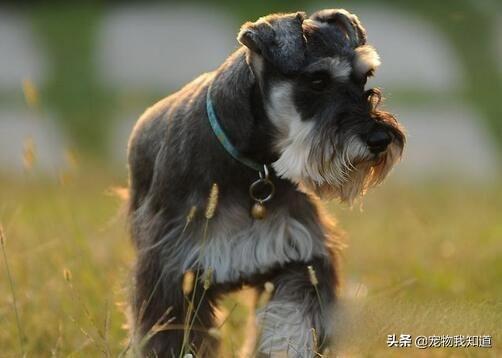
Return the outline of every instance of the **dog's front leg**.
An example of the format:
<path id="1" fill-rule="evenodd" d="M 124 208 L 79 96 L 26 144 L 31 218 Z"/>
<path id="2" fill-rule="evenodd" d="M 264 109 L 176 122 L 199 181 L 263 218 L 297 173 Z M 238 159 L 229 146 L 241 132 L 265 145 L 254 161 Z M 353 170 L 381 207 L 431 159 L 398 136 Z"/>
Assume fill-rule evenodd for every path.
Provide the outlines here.
<path id="1" fill-rule="evenodd" d="M 274 295 L 266 306 L 259 311 L 257 319 L 261 333 L 258 349 L 259 353 L 263 356 L 312 357 L 321 352 L 329 344 L 332 322 L 332 314 L 335 297 L 335 288 L 334 269 L 329 259 L 325 257 L 318 257 L 307 263 L 291 263 L 287 265 L 274 277 L 273 281 L 275 288 Z"/>
<path id="2" fill-rule="evenodd" d="M 140 256 L 136 268 L 136 287 L 133 307 L 135 339 L 134 350 L 135 356 L 150 357 L 182 357 L 187 353 L 191 353 L 195 356 L 208 357 L 216 357 L 218 345 L 216 340 L 208 335 L 208 329 L 212 327 L 214 321 L 213 308 L 215 297 L 212 288 L 205 289 L 201 280 L 203 273 L 195 274 L 199 279 L 194 282 L 191 291 L 183 293 L 183 272 L 162 272 L 151 258 Z"/>

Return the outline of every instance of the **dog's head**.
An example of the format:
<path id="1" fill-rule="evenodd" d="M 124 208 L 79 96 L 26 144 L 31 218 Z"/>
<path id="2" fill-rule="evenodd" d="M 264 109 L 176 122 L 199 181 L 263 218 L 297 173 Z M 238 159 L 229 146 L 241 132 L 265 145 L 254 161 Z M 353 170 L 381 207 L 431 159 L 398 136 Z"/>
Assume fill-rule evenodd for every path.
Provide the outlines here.
<path id="1" fill-rule="evenodd" d="M 393 115 L 378 109 L 382 94 L 376 89 L 365 89 L 367 78 L 373 75 L 380 63 L 379 57 L 375 49 L 366 43 L 366 32 L 356 16 L 340 9 L 316 11 L 309 19 L 304 13 L 268 15 L 253 23 L 244 23 L 238 36 L 239 42 L 247 47 L 247 60 L 260 85 L 267 115 L 277 130 L 274 146 L 280 157 L 273 165 L 278 175 L 291 180 L 323 196 L 335 196 L 350 203 L 369 188 L 381 182 L 401 156 L 405 141 L 403 130 Z"/>

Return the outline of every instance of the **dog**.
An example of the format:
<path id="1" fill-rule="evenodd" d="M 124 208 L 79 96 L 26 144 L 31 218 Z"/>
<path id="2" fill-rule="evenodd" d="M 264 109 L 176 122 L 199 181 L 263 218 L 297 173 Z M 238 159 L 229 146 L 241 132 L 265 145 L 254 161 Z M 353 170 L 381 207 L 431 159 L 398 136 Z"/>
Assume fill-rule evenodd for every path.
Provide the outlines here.
<path id="1" fill-rule="evenodd" d="M 256 351 L 256 356 L 284 354 L 297 357 L 313 357 L 328 347 L 333 333 L 333 314 L 339 281 L 337 251 L 340 233 L 321 208 L 320 197 L 351 203 L 384 179 L 402 154 L 405 143 L 404 130 L 392 114 L 379 109 L 382 94 L 376 89 L 365 89 L 366 82 L 381 63 L 376 50 L 367 43 L 366 31 L 356 16 L 342 9 L 325 9 L 308 16 L 304 13 L 272 14 L 244 24 L 237 37 L 240 46 L 217 70 L 202 75 L 148 109 L 135 124 L 128 146 L 130 200 L 129 205 L 130 231 L 137 253 L 131 301 L 133 344 L 143 356 L 169 357 L 190 354 L 206 357 L 217 356 L 218 341 L 210 331 L 215 325 L 215 306 L 223 294 L 247 285 L 261 289 L 266 282 L 274 289 L 267 304 L 257 314 L 260 331 Z"/>

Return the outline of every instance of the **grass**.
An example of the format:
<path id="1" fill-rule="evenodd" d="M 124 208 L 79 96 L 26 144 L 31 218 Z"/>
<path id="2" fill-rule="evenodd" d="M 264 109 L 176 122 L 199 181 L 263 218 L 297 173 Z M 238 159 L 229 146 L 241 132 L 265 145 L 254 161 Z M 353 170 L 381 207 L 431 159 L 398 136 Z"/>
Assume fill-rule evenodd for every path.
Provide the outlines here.
<path id="1" fill-rule="evenodd" d="M 338 347 L 346 356 L 395 356 L 399 355 L 430 356 L 500 356 L 502 352 L 502 261 L 500 257 L 502 250 L 502 186 L 435 182 L 414 185 L 389 182 L 366 197 L 363 210 L 347 208 L 333 203 L 328 205 L 350 236 L 343 260 L 344 284 L 336 321 Z M 0 178 L 0 221 L 4 230 L 5 255 L 0 266 L 0 344 L 2 357 L 19 357 L 22 349 L 28 356 L 118 356 L 127 343 L 123 303 L 127 301 L 129 272 L 134 256 L 127 234 L 125 220 L 119 213 L 120 201 L 109 193 L 111 187 L 123 184 L 125 179 L 98 170 L 74 171 L 62 181 L 42 178 L 29 171 L 22 179 Z M 412 348 L 386 348 L 387 334 L 419 335 L 493 335 L 493 349 L 470 348 L 417 350 Z M 223 302 L 229 317 L 221 330 L 226 355 L 236 352 L 245 334 L 247 294 L 232 295 Z"/>

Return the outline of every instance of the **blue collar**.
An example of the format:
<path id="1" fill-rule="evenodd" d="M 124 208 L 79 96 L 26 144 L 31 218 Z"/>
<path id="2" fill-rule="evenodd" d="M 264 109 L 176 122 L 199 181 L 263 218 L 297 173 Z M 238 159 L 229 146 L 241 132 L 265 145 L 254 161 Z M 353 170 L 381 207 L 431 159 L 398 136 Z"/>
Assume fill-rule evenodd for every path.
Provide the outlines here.
<path id="1" fill-rule="evenodd" d="M 264 165 L 257 163 L 256 162 L 242 155 L 234 145 L 230 141 L 228 137 L 223 130 L 218 120 L 211 97 L 211 93 L 212 83 L 208 87 L 206 98 L 206 108 L 209 122 L 214 133 L 221 144 L 224 148 L 234 159 L 248 167 L 259 172 L 263 171 Z"/>

